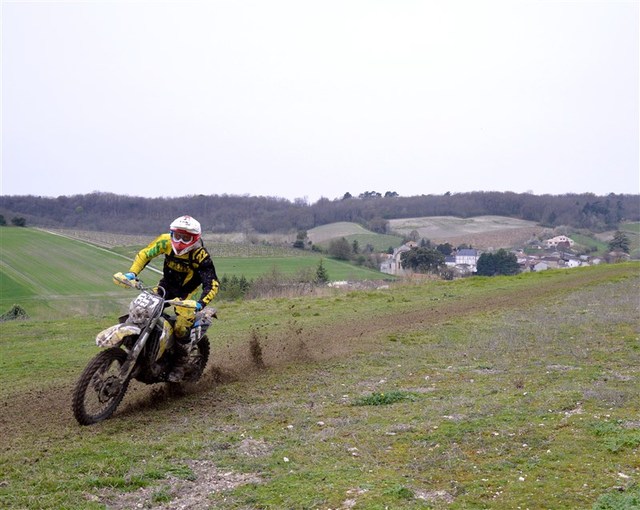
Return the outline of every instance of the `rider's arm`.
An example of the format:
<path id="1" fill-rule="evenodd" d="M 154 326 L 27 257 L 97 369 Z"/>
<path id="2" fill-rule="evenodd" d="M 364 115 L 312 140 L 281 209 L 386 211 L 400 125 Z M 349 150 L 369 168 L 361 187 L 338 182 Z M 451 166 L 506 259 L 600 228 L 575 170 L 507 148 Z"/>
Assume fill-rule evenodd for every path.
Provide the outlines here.
<path id="1" fill-rule="evenodd" d="M 159 236 L 146 247 L 139 251 L 134 260 L 129 271 L 138 275 L 147 265 L 155 257 L 162 254 L 167 254 L 171 252 L 171 241 L 170 234 L 163 234 Z"/>
<path id="2" fill-rule="evenodd" d="M 219 289 L 219 283 L 214 264 L 206 249 L 202 248 L 194 253 L 194 258 L 198 264 L 197 270 L 200 276 L 202 283 L 203 291 L 199 301 L 204 307 L 213 300 L 217 294 Z"/>

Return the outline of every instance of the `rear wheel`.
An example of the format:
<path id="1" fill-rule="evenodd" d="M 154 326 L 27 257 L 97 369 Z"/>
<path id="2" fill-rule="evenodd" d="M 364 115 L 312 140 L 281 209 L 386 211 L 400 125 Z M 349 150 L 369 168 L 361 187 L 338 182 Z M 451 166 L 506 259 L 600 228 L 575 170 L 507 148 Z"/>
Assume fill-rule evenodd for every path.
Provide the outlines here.
<path id="1" fill-rule="evenodd" d="M 81 425 L 90 425 L 104 420 L 110 417 L 120 403 L 128 387 L 129 379 L 122 380 L 119 375 L 121 367 L 127 359 L 127 353 L 116 347 L 112 347 L 101 352 L 91 360 L 81 375 L 74 390 L 72 405 L 74 416 Z"/>
<path id="2" fill-rule="evenodd" d="M 190 354 L 190 371 L 186 379 L 189 382 L 194 382 L 200 379 L 204 371 L 209 358 L 210 350 L 210 343 L 207 336 L 203 336 L 197 344 L 197 351 Z"/>

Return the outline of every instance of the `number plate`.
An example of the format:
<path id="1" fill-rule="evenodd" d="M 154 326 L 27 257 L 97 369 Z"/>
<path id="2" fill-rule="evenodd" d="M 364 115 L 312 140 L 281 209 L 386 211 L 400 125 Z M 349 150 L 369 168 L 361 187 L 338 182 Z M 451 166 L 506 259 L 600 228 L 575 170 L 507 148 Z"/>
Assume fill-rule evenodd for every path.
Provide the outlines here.
<path id="1" fill-rule="evenodd" d="M 147 309 L 154 308 L 161 300 L 161 298 L 152 295 L 147 293 L 141 293 L 133 302 L 133 306 Z"/>

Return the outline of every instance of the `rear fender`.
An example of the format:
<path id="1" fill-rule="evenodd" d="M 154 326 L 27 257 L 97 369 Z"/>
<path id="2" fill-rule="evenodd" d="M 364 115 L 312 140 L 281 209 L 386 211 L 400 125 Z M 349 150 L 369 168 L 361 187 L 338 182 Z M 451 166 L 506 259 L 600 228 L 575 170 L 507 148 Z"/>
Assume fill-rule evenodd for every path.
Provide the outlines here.
<path id="1" fill-rule="evenodd" d="M 139 335 L 141 331 L 139 327 L 129 324 L 116 324 L 100 332 L 96 337 L 96 344 L 100 347 L 116 347 L 120 345 L 125 337 L 133 335 Z"/>
<path id="2" fill-rule="evenodd" d="M 212 322 L 214 318 L 218 319 L 217 313 L 217 309 L 212 307 L 206 307 L 201 311 L 196 313 L 195 325 L 198 326 L 208 327 Z"/>

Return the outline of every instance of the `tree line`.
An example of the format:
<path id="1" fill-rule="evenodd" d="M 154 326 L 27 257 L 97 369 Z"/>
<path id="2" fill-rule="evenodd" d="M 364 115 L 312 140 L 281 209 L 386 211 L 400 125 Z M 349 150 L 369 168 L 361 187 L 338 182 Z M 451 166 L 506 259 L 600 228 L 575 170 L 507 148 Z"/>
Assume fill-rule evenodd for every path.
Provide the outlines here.
<path id="1" fill-rule="evenodd" d="M 428 216 L 474 217 L 484 215 L 497 215 L 533 221 L 549 227 L 564 225 L 598 231 L 615 229 L 622 221 L 640 221 L 640 200 L 637 194 L 610 194 L 602 197 L 592 194 L 535 195 L 527 193 L 499 192 L 475 192 L 403 197 L 394 192 L 367 191 L 355 196 L 348 192 L 334 201 L 323 197 L 313 204 L 299 198 L 293 201 L 276 197 L 220 195 L 192 195 L 180 197 L 147 198 L 98 192 L 89 194 L 53 197 L 22 195 L 0 196 L 0 213 L 5 217 L 21 217 L 31 226 L 101 231 L 119 233 L 152 234 L 166 230 L 170 219 L 188 213 L 200 221 L 205 231 L 221 233 L 236 232 L 257 233 L 294 232 L 340 221 L 356 222 L 375 232 L 387 233 L 389 219 Z"/>
<path id="2" fill-rule="evenodd" d="M 11 220 L 11 224 L 15 226 L 21 227 L 25 227 L 26 225 L 26 219 L 22 217 L 16 217 L 14 216 Z M 6 226 L 7 222 L 3 214 L 0 214 L 0 226 Z"/>

